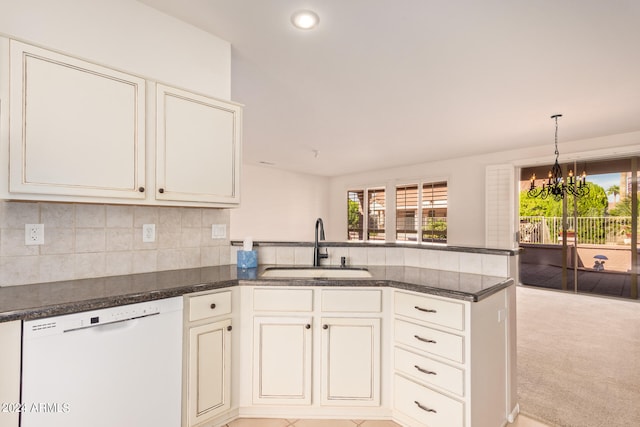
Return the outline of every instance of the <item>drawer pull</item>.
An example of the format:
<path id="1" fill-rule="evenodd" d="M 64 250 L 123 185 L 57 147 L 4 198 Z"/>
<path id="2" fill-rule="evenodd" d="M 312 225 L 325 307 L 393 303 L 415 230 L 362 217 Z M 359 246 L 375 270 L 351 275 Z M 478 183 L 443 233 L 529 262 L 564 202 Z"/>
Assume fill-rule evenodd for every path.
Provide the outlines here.
<path id="1" fill-rule="evenodd" d="M 436 341 L 434 340 L 423 338 L 417 335 L 414 335 L 414 339 L 415 338 L 420 341 L 427 343 L 434 344 L 436 344 Z"/>
<path id="2" fill-rule="evenodd" d="M 216 304 L 214 303 L 213 302 L 210 306 L 211 309 L 215 309 L 216 308 Z"/>
<path id="3" fill-rule="evenodd" d="M 418 407 L 424 411 L 433 413 L 437 413 L 437 411 L 433 409 L 425 407 L 426 406 L 421 405 L 418 401 L 414 401 L 414 402 Z"/>
<path id="4" fill-rule="evenodd" d="M 420 367 L 421 366 L 415 365 L 414 364 L 415 370 L 416 368 L 419 372 L 430 375 L 437 375 L 437 373 L 433 371 L 430 371 Z"/>
<path id="5" fill-rule="evenodd" d="M 414 306 L 415 309 L 421 311 L 421 312 L 432 313 L 437 313 L 437 310 L 433 309 L 426 309 L 418 306 Z"/>

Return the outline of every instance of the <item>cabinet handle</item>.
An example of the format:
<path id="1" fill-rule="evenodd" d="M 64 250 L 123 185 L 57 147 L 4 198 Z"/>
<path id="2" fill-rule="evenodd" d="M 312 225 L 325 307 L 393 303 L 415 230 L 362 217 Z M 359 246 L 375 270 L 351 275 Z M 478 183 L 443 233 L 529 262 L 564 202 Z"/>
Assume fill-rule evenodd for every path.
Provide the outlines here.
<path id="1" fill-rule="evenodd" d="M 422 308 L 418 306 L 414 306 L 415 309 L 421 311 L 421 312 L 432 313 L 437 313 L 437 310 L 433 309 L 428 309 Z"/>
<path id="2" fill-rule="evenodd" d="M 310 324 L 306 324 L 305 327 L 305 329 L 310 329 L 311 327 L 311 325 Z"/>
<path id="3" fill-rule="evenodd" d="M 227 331 L 231 331 L 232 330 L 232 326 L 230 325 L 226 327 Z"/>
<path id="4" fill-rule="evenodd" d="M 428 343 L 436 344 L 436 341 L 434 340 L 423 338 L 417 335 L 414 335 L 414 338 L 418 339 L 418 340 L 423 342 Z"/>
<path id="5" fill-rule="evenodd" d="M 145 188 L 141 186 L 142 187 L 139 187 L 138 191 L 142 193 L 143 192 L 145 191 Z"/>
<path id="6" fill-rule="evenodd" d="M 323 330 L 324 328 L 325 330 L 329 328 L 330 327 L 326 324 L 324 324 L 323 326 Z"/>
<path id="7" fill-rule="evenodd" d="M 216 308 L 216 304 L 214 303 L 213 302 L 210 306 L 211 309 L 215 309 Z"/>
<path id="8" fill-rule="evenodd" d="M 158 191 L 160 192 L 158 193 L 162 193 L 160 194 L 164 193 L 165 190 L 162 188 L 161 187 Z"/>
<path id="9" fill-rule="evenodd" d="M 433 371 L 430 371 L 420 367 L 421 366 L 415 365 L 414 364 L 414 368 L 418 370 L 419 372 L 430 375 L 437 375 L 437 373 Z"/>
<path id="10" fill-rule="evenodd" d="M 437 411 L 433 409 L 426 407 L 422 405 L 417 401 L 414 401 L 414 402 L 418 407 L 424 411 L 433 413 L 437 413 Z"/>

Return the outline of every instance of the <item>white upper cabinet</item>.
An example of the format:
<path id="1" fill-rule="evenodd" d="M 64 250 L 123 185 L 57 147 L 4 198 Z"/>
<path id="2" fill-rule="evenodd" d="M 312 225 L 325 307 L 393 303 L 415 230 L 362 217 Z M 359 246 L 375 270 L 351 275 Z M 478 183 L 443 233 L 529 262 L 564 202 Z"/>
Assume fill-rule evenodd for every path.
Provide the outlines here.
<path id="1" fill-rule="evenodd" d="M 42 48 L 0 37 L 0 101 L 9 100 L 9 108 L 0 108 L 0 129 L 8 122 L 9 132 L 0 132 L 1 155 L 9 157 L 9 163 L 0 164 L 0 199 L 172 206 L 230 207 L 239 205 L 241 148 L 242 106 L 190 92 Z"/>
<path id="2" fill-rule="evenodd" d="M 145 83 L 144 79 L 12 40 L 10 44 L 11 69 L 10 74 L 10 166 L 9 189 L 11 193 L 144 199 L 145 175 Z"/>
<path id="3" fill-rule="evenodd" d="M 163 200 L 221 203 L 239 203 L 239 164 L 241 144 L 241 107 L 236 104 L 218 100 L 170 87 L 158 84 L 156 98 L 157 105 L 156 154 L 156 199 Z"/>

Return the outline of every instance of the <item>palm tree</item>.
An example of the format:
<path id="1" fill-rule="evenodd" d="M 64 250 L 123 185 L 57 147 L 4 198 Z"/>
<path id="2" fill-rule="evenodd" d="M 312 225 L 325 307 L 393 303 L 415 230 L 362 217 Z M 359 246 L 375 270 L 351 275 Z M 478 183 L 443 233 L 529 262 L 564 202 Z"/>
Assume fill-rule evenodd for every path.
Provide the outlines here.
<path id="1" fill-rule="evenodd" d="M 620 189 L 619 185 L 611 185 L 607 190 L 607 195 L 614 195 L 614 202 L 617 202 L 617 197 L 620 193 Z"/>

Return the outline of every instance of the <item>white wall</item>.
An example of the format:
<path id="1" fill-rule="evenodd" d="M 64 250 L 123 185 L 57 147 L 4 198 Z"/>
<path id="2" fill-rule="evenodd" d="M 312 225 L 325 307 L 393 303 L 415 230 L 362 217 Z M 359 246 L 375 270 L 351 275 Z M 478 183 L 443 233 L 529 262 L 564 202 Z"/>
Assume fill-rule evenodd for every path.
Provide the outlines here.
<path id="1" fill-rule="evenodd" d="M 159 12 L 135 0 L 0 0 L 0 34 L 85 59 L 151 79 L 223 99 L 230 99 L 230 72 L 231 56 L 229 43 L 208 33 Z"/>
<path id="2" fill-rule="evenodd" d="M 328 190 L 328 178 L 285 171 L 272 168 L 244 164 L 242 172 L 241 183 L 241 208 L 231 210 L 231 240 L 241 240 L 250 235 L 255 240 L 284 241 L 313 241 L 315 220 L 320 217 L 327 222 L 329 197 Z M 328 234 L 329 230 L 325 222 L 325 229 Z"/>

